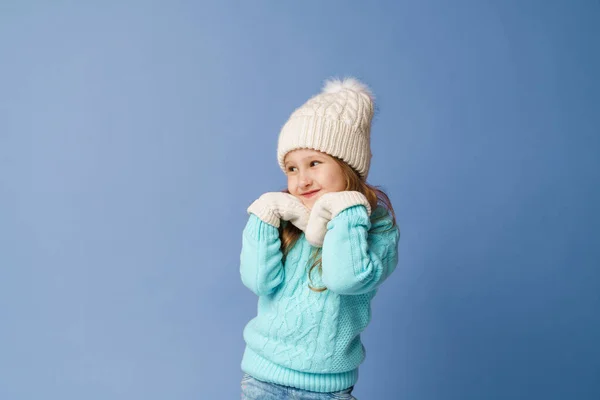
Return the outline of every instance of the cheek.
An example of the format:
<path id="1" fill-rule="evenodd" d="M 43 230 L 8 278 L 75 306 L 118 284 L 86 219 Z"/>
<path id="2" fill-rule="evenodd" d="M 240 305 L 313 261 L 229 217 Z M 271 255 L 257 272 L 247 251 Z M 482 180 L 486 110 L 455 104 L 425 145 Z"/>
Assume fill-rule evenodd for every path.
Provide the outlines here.
<path id="1" fill-rule="evenodd" d="M 341 191 L 345 190 L 346 186 L 346 182 L 344 178 L 341 174 L 335 173 L 338 171 L 332 171 L 332 173 L 328 174 L 327 179 L 327 185 L 330 191 Z"/>
<path id="2" fill-rule="evenodd" d="M 335 191 L 339 191 L 339 185 L 336 179 L 332 179 L 334 178 L 330 176 L 323 176 L 319 181 L 321 188 L 326 190 L 327 191 L 331 192 Z"/>
<path id="3" fill-rule="evenodd" d="M 345 176 L 340 168 L 339 167 L 336 176 L 337 174 L 337 183 L 339 191 L 343 191 L 347 189 L 347 185 L 346 176 Z"/>
<path id="4" fill-rule="evenodd" d="M 296 193 L 295 194 L 297 186 L 296 184 L 295 186 L 294 180 L 293 178 L 288 176 L 287 181 L 287 186 L 288 190 L 290 193 L 295 195 Z"/>

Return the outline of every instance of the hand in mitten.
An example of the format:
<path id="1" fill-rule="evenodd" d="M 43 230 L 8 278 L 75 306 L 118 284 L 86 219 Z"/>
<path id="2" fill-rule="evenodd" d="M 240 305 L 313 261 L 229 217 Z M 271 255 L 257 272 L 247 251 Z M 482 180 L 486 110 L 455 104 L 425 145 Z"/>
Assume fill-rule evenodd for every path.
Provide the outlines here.
<path id="1" fill-rule="evenodd" d="M 280 220 L 288 221 L 303 231 L 306 229 L 309 215 L 309 211 L 299 199 L 289 193 L 281 192 L 270 192 L 262 195 L 247 208 L 248 213 L 252 213 L 265 222 L 277 228 L 280 226 Z"/>
<path id="2" fill-rule="evenodd" d="M 369 203 L 366 198 L 362 193 L 354 191 L 341 191 L 339 192 L 331 192 L 323 194 L 315 203 L 311 210 L 307 226 L 305 232 L 305 237 L 310 244 L 316 247 L 322 247 L 327 229 L 327 224 L 341 212 L 346 209 L 356 205 L 365 205 L 369 216 L 371 213 L 371 208 Z"/>

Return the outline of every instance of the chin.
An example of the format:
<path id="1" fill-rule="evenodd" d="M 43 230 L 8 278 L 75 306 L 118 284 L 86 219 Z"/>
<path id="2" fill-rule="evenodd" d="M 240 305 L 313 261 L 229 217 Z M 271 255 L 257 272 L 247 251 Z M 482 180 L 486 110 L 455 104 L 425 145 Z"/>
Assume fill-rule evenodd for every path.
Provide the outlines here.
<path id="1" fill-rule="evenodd" d="M 311 209 L 313 206 L 315 202 L 316 201 L 311 199 L 310 201 L 303 201 L 303 203 L 307 208 Z"/>
<path id="2" fill-rule="evenodd" d="M 304 205 L 309 209 L 311 209 L 314 203 L 315 202 L 304 202 Z"/>

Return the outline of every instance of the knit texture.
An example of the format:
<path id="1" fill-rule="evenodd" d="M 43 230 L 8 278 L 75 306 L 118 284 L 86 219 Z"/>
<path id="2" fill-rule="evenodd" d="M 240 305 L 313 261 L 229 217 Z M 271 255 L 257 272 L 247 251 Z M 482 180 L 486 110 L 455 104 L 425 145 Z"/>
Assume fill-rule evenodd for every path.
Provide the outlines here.
<path id="1" fill-rule="evenodd" d="M 367 178 L 371 160 L 370 137 L 371 124 L 374 112 L 374 103 L 373 96 L 367 86 L 352 77 L 342 80 L 332 80 L 326 82 L 322 92 L 308 100 L 305 104 L 294 111 L 280 132 L 278 143 L 278 161 L 281 168 L 285 173 L 285 156 L 288 152 L 298 149 L 311 149 L 323 152 L 341 159 L 355 169 L 363 179 Z"/>
<path id="2" fill-rule="evenodd" d="M 259 297 L 257 316 L 248 323 L 243 332 L 246 348 L 241 365 L 243 371 L 260 380 L 317 392 L 329 392 L 342 390 L 354 385 L 358 377 L 358 368 L 365 358 L 365 350 L 360 339 L 360 334 L 370 322 L 370 303 L 380 285 L 396 268 L 399 232 L 387 210 L 380 206 L 369 216 L 364 205 L 356 205 L 342 211 L 330 221 L 322 250 L 322 278 L 315 269 L 311 275 L 313 285 L 317 287 L 325 286 L 329 289 L 321 293 L 309 290 L 308 270 L 311 247 L 302 234 L 282 265 L 281 243 L 278 230 L 252 214 L 244 230 L 240 270 L 242 282 Z"/>

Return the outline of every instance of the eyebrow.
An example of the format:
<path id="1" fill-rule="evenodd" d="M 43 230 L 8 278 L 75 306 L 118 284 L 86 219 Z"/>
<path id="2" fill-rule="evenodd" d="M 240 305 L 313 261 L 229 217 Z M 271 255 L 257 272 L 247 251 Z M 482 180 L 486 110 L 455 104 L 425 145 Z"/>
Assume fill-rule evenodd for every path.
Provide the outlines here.
<path id="1" fill-rule="evenodd" d="M 318 154 L 314 154 L 314 155 L 307 156 L 300 159 L 298 162 L 299 163 L 305 162 L 306 160 L 313 159 L 317 158 L 322 160 L 325 159 L 322 155 Z M 294 162 L 290 161 L 286 161 L 284 165 L 286 166 L 289 164 L 294 164 Z"/>
<path id="2" fill-rule="evenodd" d="M 321 161 L 327 161 L 327 159 L 324 154 L 321 154 L 317 152 L 316 154 L 312 154 L 304 157 L 299 160 L 297 160 L 297 163 L 301 163 L 306 161 L 307 160 L 319 159 Z M 292 161 L 285 161 L 284 164 L 284 168 L 288 168 L 290 164 L 296 164 L 296 162 Z"/>

